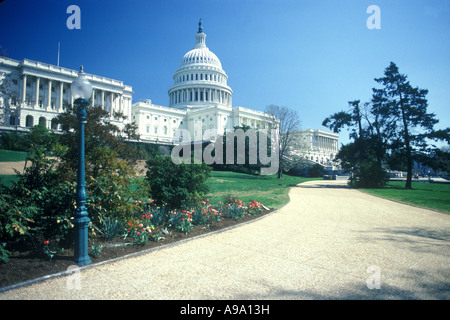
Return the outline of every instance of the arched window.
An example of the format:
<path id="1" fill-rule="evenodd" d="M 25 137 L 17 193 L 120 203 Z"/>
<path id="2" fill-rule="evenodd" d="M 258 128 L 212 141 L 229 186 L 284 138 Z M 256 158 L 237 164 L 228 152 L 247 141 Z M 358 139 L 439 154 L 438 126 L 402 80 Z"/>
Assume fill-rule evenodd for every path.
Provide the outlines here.
<path id="1" fill-rule="evenodd" d="M 27 116 L 26 117 L 26 127 L 33 127 L 34 123 L 34 119 L 33 116 L 29 115 Z"/>
<path id="2" fill-rule="evenodd" d="M 46 124 L 46 118 L 44 117 L 40 117 L 39 120 L 39 125 L 41 125 L 41 124 L 45 126 Z"/>

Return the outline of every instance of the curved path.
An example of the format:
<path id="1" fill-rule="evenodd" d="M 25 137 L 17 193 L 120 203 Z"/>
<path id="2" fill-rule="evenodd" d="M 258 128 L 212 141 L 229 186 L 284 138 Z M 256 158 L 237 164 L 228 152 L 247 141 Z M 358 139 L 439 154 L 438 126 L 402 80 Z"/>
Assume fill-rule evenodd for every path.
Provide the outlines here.
<path id="1" fill-rule="evenodd" d="M 290 190 L 290 203 L 278 211 L 259 220 L 236 228 L 154 251 L 146 254 L 83 270 L 70 275 L 15 289 L 0 294 L 0 299 L 233 299 L 450 299 L 450 216 L 381 199 L 347 188 L 344 181 L 314 181 L 298 185 Z"/>

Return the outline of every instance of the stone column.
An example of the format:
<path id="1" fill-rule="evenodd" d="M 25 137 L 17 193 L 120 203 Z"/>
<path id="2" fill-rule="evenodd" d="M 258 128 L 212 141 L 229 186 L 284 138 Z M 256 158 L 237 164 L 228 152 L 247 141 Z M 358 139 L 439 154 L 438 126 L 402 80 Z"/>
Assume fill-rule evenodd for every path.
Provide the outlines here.
<path id="1" fill-rule="evenodd" d="M 35 97 L 35 107 L 38 107 L 39 105 L 39 93 L 40 81 L 40 77 L 36 77 L 36 86 L 35 90 L 36 88 Z"/>
<path id="2" fill-rule="evenodd" d="M 103 90 L 101 92 L 101 106 L 104 111 L 105 109 L 105 94 Z"/>
<path id="3" fill-rule="evenodd" d="M 22 91 L 22 102 L 24 105 L 26 98 L 26 91 L 27 79 L 27 75 L 23 75 L 23 82 L 22 86 L 23 84 Z"/>
<path id="4" fill-rule="evenodd" d="M 47 109 L 51 109 L 51 92 L 52 84 L 52 80 L 48 80 L 48 90 L 47 105 Z"/>
<path id="5" fill-rule="evenodd" d="M 58 112 L 62 112 L 63 110 L 63 88 L 64 84 L 61 80 L 60 84 L 59 101 L 58 108 L 59 106 Z"/>
<path id="6" fill-rule="evenodd" d="M 112 118 L 113 114 L 113 108 L 114 94 L 112 91 L 110 94 L 110 115 Z"/>
<path id="7" fill-rule="evenodd" d="M 91 107 L 94 107 L 95 105 L 95 89 L 92 90 L 91 103 Z"/>

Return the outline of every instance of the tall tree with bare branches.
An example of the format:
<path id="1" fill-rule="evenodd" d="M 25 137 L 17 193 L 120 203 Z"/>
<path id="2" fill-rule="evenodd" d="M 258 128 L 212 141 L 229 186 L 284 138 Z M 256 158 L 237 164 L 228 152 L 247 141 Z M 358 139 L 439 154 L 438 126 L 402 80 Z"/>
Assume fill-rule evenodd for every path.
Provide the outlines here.
<path id="1" fill-rule="evenodd" d="M 279 137 L 278 141 L 279 145 L 279 166 L 277 176 L 281 179 L 283 175 L 283 171 L 287 170 L 290 167 L 289 164 L 291 162 L 288 157 L 288 153 L 289 149 L 295 141 L 295 137 L 293 133 L 300 128 L 300 122 L 299 117 L 297 111 L 289 108 L 285 106 L 272 105 L 267 105 L 265 112 L 273 117 L 272 128 L 275 131 L 279 133 Z"/>

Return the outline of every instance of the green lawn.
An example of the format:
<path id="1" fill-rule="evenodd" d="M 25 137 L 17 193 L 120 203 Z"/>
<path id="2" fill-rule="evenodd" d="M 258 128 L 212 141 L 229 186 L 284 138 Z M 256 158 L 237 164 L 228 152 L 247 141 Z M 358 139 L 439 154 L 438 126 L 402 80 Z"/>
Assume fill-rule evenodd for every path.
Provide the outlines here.
<path id="1" fill-rule="evenodd" d="M 4 185 L 8 187 L 12 186 L 14 182 L 16 182 L 18 181 L 18 177 L 15 175 L 0 175 L 0 185 Z"/>
<path id="2" fill-rule="evenodd" d="M 12 162 L 25 161 L 27 156 L 27 152 L 16 151 L 4 150 L 0 150 L 0 162 Z"/>
<path id="3" fill-rule="evenodd" d="M 276 175 L 264 176 L 256 176 L 232 172 L 218 171 L 213 171 L 206 183 L 211 187 L 207 197 L 212 204 L 218 204 L 219 201 L 223 201 L 226 196 L 231 194 L 237 197 L 246 203 L 252 200 L 255 200 L 265 205 L 266 207 L 278 209 L 287 204 L 289 200 L 288 193 L 291 187 L 303 182 L 313 180 L 312 178 L 297 177 L 284 175 L 282 180 L 277 179 Z"/>
<path id="4" fill-rule="evenodd" d="M 450 184 L 444 184 L 420 182 L 413 182 L 412 186 L 413 190 L 408 190 L 404 189 L 405 182 L 395 181 L 390 181 L 386 187 L 378 189 L 361 189 L 361 190 L 370 194 L 419 206 L 436 210 L 447 213 L 450 213 Z"/>

